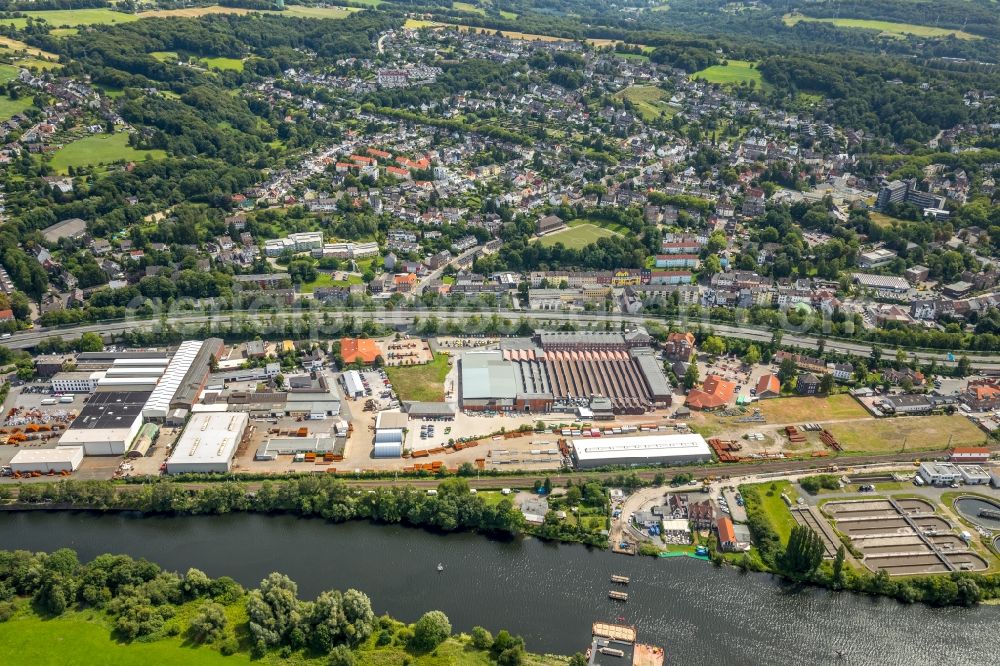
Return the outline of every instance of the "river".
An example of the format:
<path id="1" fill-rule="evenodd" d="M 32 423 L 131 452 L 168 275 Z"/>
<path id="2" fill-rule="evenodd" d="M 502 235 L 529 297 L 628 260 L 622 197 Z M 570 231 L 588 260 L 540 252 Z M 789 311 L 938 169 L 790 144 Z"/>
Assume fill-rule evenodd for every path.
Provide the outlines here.
<path id="1" fill-rule="evenodd" d="M 531 651 L 569 654 L 586 649 L 592 621 L 618 619 L 638 626 L 640 640 L 664 646 L 668 664 L 977 664 L 996 663 L 1000 607 L 936 609 L 826 590 L 790 588 L 768 575 L 743 573 L 689 558 L 658 559 L 622 556 L 573 545 L 548 544 L 534 539 L 495 541 L 473 534 L 438 535 L 412 528 L 354 523 L 335 525 L 313 519 L 249 514 L 171 518 L 73 512 L 0 512 L 0 548 L 48 551 L 70 546 L 85 560 L 106 552 L 143 557 L 180 572 L 195 566 L 213 577 L 228 575 L 251 587 L 272 571 L 282 571 L 298 582 L 301 598 L 312 598 L 324 589 L 360 588 L 371 597 L 375 610 L 411 622 L 428 609 L 443 609 L 458 631 L 481 625 L 495 632 L 503 627 L 524 636 Z M 612 573 L 631 576 L 628 603 L 606 599 Z"/>

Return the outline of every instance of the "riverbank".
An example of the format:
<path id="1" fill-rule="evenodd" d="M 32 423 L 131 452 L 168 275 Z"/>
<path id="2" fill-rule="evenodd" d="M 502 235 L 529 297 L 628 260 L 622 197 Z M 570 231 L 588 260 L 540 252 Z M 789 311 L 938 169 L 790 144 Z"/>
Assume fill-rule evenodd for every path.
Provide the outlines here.
<path id="1" fill-rule="evenodd" d="M 465 479 L 452 477 L 440 480 L 434 494 L 405 486 L 379 487 L 366 491 L 324 474 L 250 486 L 228 481 L 197 486 L 164 480 L 145 485 L 66 481 L 50 484 L 27 484 L 20 487 L 19 502 L 2 505 L 5 510 L 131 512 L 146 516 L 221 515 L 235 512 L 319 517 L 337 523 L 355 520 L 419 527 L 438 534 L 471 531 L 502 540 L 533 535 L 550 542 L 577 543 L 607 551 L 606 520 L 589 514 L 594 507 L 602 507 L 606 516 L 606 490 L 594 481 L 577 487 L 572 503 L 566 499 L 569 493 L 549 496 L 549 510 L 542 524 L 529 524 L 510 498 L 496 493 L 472 493 Z M 705 542 L 712 562 L 730 564 L 742 570 L 777 575 L 792 583 L 893 598 L 906 603 L 922 602 L 937 606 L 967 606 L 1000 597 L 1000 575 L 965 572 L 921 576 L 891 577 L 884 572 L 874 573 L 846 558 L 837 566 L 834 561 L 817 559 L 811 567 L 789 568 L 785 554 L 794 520 L 774 490 L 746 486 L 747 508 L 754 546 L 748 553 L 721 553 L 712 531 Z M 639 551 L 644 555 L 660 555 L 644 545 Z M 561 510 L 567 518 L 556 517 Z"/>
<path id="2" fill-rule="evenodd" d="M 274 572 L 262 581 L 259 589 L 247 592 L 230 578 L 212 580 L 194 568 L 182 576 L 127 557 L 104 555 L 81 565 L 74 551 L 63 549 L 50 553 L 0 551 L 0 645 L 4 645 L 4 663 L 32 665 L 169 664 L 297 664 L 323 666 L 380 666 L 384 664 L 466 664 L 476 666 L 501 662 L 531 666 L 561 666 L 571 662 L 568 657 L 526 653 L 522 639 L 501 631 L 495 638 L 479 627 L 470 634 L 452 634 L 448 617 L 437 611 L 426 613 L 414 624 L 406 624 L 384 615 L 376 618 L 367 595 L 353 590 L 320 593 L 315 602 L 298 601 L 295 582 Z"/>
<path id="3" fill-rule="evenodd" d="M 246 513 L 171 517 L 118 513 L 0 512 L 4 547 L 50 552 L 71 546 L 84 562 L 110 551 L 150 560 L 173 572 L 195 567 L 214 577 L 227 575 L 250 587 L 278 568 L 298 583 L 300 598 L 313 599 L 326 590 L 356 588 L 370 596 L 373 610 L 412 624 L 429 608 L 441 609 L 451 620 L 454 632 L 468 633 L 478 624 L 495 634 L 504 628 L 524 637 L 529 653 L 573 654 L 588 645 L 593 621 L 623 621 L 637 627 L 641 641 L 665 647 L 668 663 L 737 663 L 747 665 L 783 663 L 830 663 L 839 649 L 852 664 L 926 663 L 925 644 L 946 644 L 955 663 L 990 663 L 995 647 L 991 637 L 1000 619 L 999 607 L 935 609 L 923 604 L 903 605 L 889 599 L 831 592 L 812 586 L 787 585 L 771 574 L 742 573 L 733 567 L 718 567 L 686 557 L 669 558 L 627 557 L 605 551 L 526 538 L 493 539 L 470 533 L 434 533 L 420 529 L 355 521 L 335 524 L 316 519 Z M 607 599 L 611 575 L 630 576 L 627 604 Z"/>

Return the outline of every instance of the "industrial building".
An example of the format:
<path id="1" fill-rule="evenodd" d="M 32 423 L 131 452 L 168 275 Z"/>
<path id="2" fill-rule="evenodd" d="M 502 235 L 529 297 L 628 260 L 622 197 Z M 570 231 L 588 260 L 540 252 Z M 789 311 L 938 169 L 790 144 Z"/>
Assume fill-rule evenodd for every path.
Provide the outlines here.
<path id="1" fill-rule="evenodd" d="M 26 473 L 37 472 L 46 474 L 50 472 L 58 473 L 75 471 L 83 461 L 84 455 L 84 449 L 78 446 L 70 447 L 61 447 L 46 449 L 21 449 L 13 457 L 10 462 L 11 471 L 22 474 Z"/>
<path id="2" fill-rule="evenodd" d="M 224 473 L 230 471 L 233 458 L 249 423 L 249 415 L 244 412 L 193 413 L 166 463 L 166 472 L 170 474 L 191 473 Z"/>
<path id="3" fill-rule="evenodd" d="M 958 466 L 952 463 L 939 463 L 931 462 L 929 463 L 921 463 L 918 470 L 918 474 L 923 481 L 931 485 L 940 486 L 953 484 L 961 480 L 962 476 Z"/>
<path id="4" fill-rule="evenodd" d="M 104 376 L 104 372 L 98 371 L 70 371 L 68 372 L 59 372 L 52 377 L 51 382 L 53 392 L 58 393 L 90 393 L 95 391 L 98 387 L 98 383 Z"/>
<path id="5" fill-rule="evenodd" d="M 351 370 L 342 374 L 342 380 L 347 397 L 352 398 L 358 398 L 365 396 L 365 391 L 361 376 L 359 372 L 355 370 Z"/>
<path id="6" fill-rule="evenodd" d="M 984 468 L 978 465 L 959 465 L 958 470 L 961 475 L 963 484 L 968 485 L 988 485 L 991 481 L 991 477 L 989 472 Z"/>
<path id="7" fill-rule="evenodd" d="M 278 455 L 291 455 L 309 453 L 324 454 L 337 452 L 337 437 L 327 434 L 318 434 L 305 437 L 296 437 L 272 438 L 268 439 L 260 445 L 255 453 L 254 459 L 258 461 L 267 461 L 276 460 Z"/>
<path id="8" fill-rule="evenodd" d="M 572 457 L 578 468 L 591 468 L 607 466 L 698 463 L 711 461 L 712 455 L 708 445 L 700 434 L 686 434 L 656 435 L 629 437 L 608 437 L 572 439 Z"/>
<path id="9" fill-rule="evenodd" d="M 376 418 L 373 452 L 373 458 L 396 458 L 401 457 L 408 420 L 407 414 L 401 412 L 383 411 L 378 414 Z"/>
<path id="10" fill-rule="evenodd" d="M 59 440 L 58 446 L 82 447 L 86 456 L 122 456 L 129 449 L 142 424 L 142 410 L 150 396 L 150 392 L 134 391 L 98 392 L 92 395 L 77 417 Z"/>
<path id="11" fill-rule="evenodd" d="M 223 340 L 216 338 L 210 338 L 204 341 L 184 341 L 174 353 L 142 412 L 143 418 L 150 421 L 162 422 L 173 409 L 181 408 L 190 409 L 197 400 L 207 381 L 210 372 L 211 358 L 220 356 L 223 348 Z"/>
<path id="12" fill-rule="evenodd" d="M 460 385 L 461 409 L 471 411 L 510 411 L 540 413 L 555 411 L 573 412 L 582 407 L 591 407 L 593 402 L 609 401 L 613 414 L 640 414 L 672 403 L 672 389 L 653 350 L 647 346 L 649 336 L 639 331 L 627 334 L 595 332 L 577 333 L 541 333 L 535 341 L 504 340 L 499 351 L 467 351 L 460 359 Z"/>

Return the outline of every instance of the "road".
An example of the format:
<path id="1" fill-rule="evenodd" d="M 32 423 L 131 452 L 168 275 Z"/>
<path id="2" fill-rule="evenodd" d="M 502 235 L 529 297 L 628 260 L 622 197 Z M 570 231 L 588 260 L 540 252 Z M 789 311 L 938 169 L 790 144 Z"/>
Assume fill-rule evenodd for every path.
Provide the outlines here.
<path id="1" fill-rule="evenodd" d="M 301 318 L 307 313 L 315 323 L 327 313 L 334 319 L 345 314 L 357 321 L 372 320 L 385 325 L 402 327 L 412 325 L 414 318 L 425 319 L 432 316 L 442 321 L 467 319 L 473 316 L 488 318 L 494 315 L 560 324 L 571 323 L 579 326 L 592 325 L 603 328 L 606 324 L 617 330 L 622 323 L 635 325 L 656 321 L 664 324 L 677 323 L 690 327 L 702 324 L 721 336 L 768 342 L 772 339 L 772 332 L 747 325 L 717 324 L 692 320 L 682 322 L 641 315 L 598 313 L 569 313 L 524 310 L 514 314 L 496 310 L 458 311 L 442 309 L 390 310 L 359 310 L 343 311 L 281 311 L 275 312 L 225 311 L 212 314 L 180 314 L 167 316 L 165 321 L 173 327 L 201 325 L 210 322 L 222 324 L 243 319 L 260 324 L 269 324 L 276 316 L 284 320 Z M 11 349 L 30 349 L 48 337 L 74 338 L 88 332 L 110 335 L 132 330 L 150 330 L 159 326 L 163 319 L 153 318 L 26 330 L 18 332 L 0 342 Z M 806 349 L 817 349 L 821 341 L 826 350 L 863 357 L 871 356 L 871 344 L 827 338 L 822 336 L 785 332 L 781 344 Z M 955 362 L 948 359 L 949 352 L 923 349 L 906 350 L 923 363 L 935 361 L 942 366 L 954 366 Z M 1000 354 L 968 354 L 972 367 L 983 371 L 1000 371 Z M 893 349 L 886 349 L 886 353 L 892 354 Z"/>

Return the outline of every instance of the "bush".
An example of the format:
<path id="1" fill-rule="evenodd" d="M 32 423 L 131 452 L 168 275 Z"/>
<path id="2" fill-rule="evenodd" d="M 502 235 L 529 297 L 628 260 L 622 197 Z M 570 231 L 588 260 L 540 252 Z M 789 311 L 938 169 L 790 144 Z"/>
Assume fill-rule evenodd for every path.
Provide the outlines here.
<path id="1" fill-rule="evenodd" d="M 232 636 L 224 641 L 220 646 L 220 653 L 225 656 L 230 656 L 237 653 L 239 650 L 239 643 L 237 639 Z"/>
<path id="2" fill-rule="evenodd" d="M 190 632 L 193 639 L 197 642 L 211 642 L 222 636 L 227 625 L 227 619 L 224 608 L 220 605 L 213 602 L 207 602 L 199 609 L 192 619 L 190 625 Z"/>
<path id="3" fill-rule="evenodd" d="M 838 476 L 828 474 L 806 477 L 800 480 L 800 485 L 805 491 L 813 495 L 818 493 L 821 489 L 835 490 L 840 488 Z"/>
<path id="4" fill-rule="evenodd" d="M 14 615 L 15 611 L 15 607 L 13 603 L 9 602 L 2 602 L 0 605 L 0 623 L 8 621 Z"/>
<path id="5" fill-rule="evenodd" d="M 493 638 L 489 631 L 480 626 L 477 626 L 472 629 L 471 636 L 471 645 L 478 650 L 487 650 L 492 646 Z"/>
<path id="6" fill-rule="evenodd" d="M 354 656 L 350 649 L 344 645 L 338 645 L 331 650 L 328 661 L 329 666 L 354 666 L 355 662 Z"/>
<path id="7" fill-rule="evenodd" d="M 442 611 L 428 611 L 414 624 L 411 644 L 415 649 L 429 652 L 446 640 L 451 634 L 451 628 L 450 621 Z"/>

